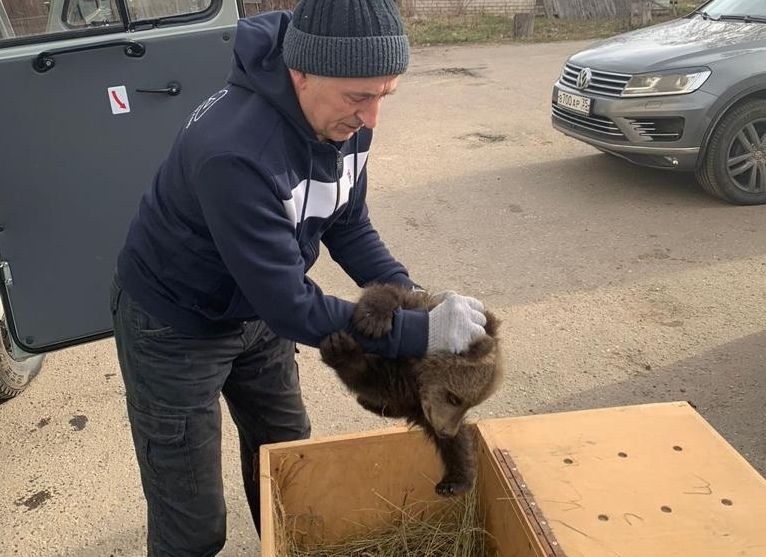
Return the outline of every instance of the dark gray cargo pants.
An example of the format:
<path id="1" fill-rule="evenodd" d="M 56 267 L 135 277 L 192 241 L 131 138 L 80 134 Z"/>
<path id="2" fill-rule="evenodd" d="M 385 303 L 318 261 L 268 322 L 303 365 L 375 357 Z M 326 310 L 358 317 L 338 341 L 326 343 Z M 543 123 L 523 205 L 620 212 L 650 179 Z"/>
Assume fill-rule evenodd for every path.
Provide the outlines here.
<path id="1" fill-rule="evenodd" d="M 218 395 L 223 394 L 239 432 L 241 464 L 246 495 L 256 528 L 260 526 L 257 456 L 260 444 L 306 438 L 310 435 L 310 425 L 301 396 L 293 342 L 278 337 L 261 321 L 244 322 L 235 332 L 202 338 L 185 336 L 143 311 L 114 280 L 111 293 L 111 304 L 118 355 L 126 390 L 127 408 L 148 511 L 148 555 L 152 557 L 198 557 L 214 555 L 224 546 L 226 535 L 226 517 L 221 468 L 221 413 Z"/>

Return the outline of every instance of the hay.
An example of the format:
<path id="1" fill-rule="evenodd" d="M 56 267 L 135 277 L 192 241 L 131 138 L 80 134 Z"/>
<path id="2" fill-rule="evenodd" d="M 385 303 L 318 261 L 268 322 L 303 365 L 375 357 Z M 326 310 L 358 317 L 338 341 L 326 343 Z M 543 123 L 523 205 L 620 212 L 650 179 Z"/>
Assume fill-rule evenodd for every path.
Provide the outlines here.
<path id="1" fill-rule="evenodd" d="M 276 547 L 278 557 L 493 557 L 497 554 L 490 550 L 489 540 L 491 536 L 481 525 L 478 506 L 478 496 L 475 489 L 442 505 L 427 517 L 423 504 L 405 502 L 400 507 L 386 500 L 392 510 L 393 522 L 384 528 L 370 529 L 354 538 L 341 543 L 325 544 L 317 548 L 305 548 L 300 546 L 297 540 L 301 533 L 290 529 L 278 490 L 274 488 L 275 520 L 277 531 Z"/>

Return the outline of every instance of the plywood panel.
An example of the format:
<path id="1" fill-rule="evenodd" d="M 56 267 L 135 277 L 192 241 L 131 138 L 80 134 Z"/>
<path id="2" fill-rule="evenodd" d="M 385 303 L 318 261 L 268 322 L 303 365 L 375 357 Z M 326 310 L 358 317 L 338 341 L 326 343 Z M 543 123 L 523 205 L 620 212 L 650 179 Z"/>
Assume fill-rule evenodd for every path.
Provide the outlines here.
<path id="1" fill-rule="evenodd" d="M 490 448 L 507 450 L 567 557 L 682 557 L 766 556 L 766 481 L 708 424 L 686 403 L 668 403 L 484 421 L 479 423 L 479 430 Z"/>
<path id="2" fill-rule="evenodd" d="M 271 510 L 274 504 L 270 487 L 273 480 L 279 484 L 282 502 L 297 531 L 309 545 L 317 540 L 334 542 L 363 531 L 368 527 L 389 524 L 396 508 L 415 501 L 422 502 L 423 508 L 434 510 L 445 501 L 434 494 L 434 486 L 442 477 L 442 467 L 433 445 L 425 440 L 421 432 L 397 428 L 333 438 L 265 446 L 262 450 L 261 470 L 263 557 L 273 557 L 273 524 Z"/>
<path id="3" fill-rule="evenodd" d="M 533 530 L 504 479 L 502 472 L 492 456 L 486 443 L 480 439 L 478 460 L 479 472 L 477 485 L 480 495 L 480 509 L 485 521 L 484 528 L 492 534 L 498 557 L 545 557 L 545 552 L 533 534 Z"/>
<path id="4" fill-rule="evenodd" d="M 416 501 L 427 512 L 436 510 L 449 501 L 434 495 L 433 488 L 442 475 L 442 467 L 432 445 L 420 432 L 399 428 L 336 437 L 263 446 L 261 451 L 262 531 L 262 557 L 275 557 L 274 522 L 272 512 L 275 502 L 271 489 L 272 482 L 279 483 L 282 502 L 298 531 L 306 533 L 309 543 L 319 540 L 331 542 L 353 535 L 368 526 L 382 525 L 391 523 L 391 503 L 400 507 Z M 498 557 L 541 557 L 545 555 L 507 487 L 500 470 L 490 453 L 486 443 L 479 439 L 477 443 L 479 476 L 477 483 L 481 516 L 486 518 L 485 527 L 494 537 Z"/>

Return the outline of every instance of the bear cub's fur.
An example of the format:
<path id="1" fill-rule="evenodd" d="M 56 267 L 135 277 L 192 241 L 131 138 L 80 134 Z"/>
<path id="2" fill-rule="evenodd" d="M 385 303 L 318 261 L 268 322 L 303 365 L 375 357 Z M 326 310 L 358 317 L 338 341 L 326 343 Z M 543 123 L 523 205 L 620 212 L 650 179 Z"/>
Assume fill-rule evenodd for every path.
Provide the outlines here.
<path id="1" fill-rule="evenodd" d="M 429 354 L 421 358 L 391 360 L 363 352 L 360 344 L 348 333 L 341 331 L 326 337 L 319 346 L 322 360 L 336 371 L 345 385 L 356 394 L 359 404 L 368 410 L 382 416 L 406 419 L 410 424 L 421 426 L 436 446 L 444 465 L 445 473 L 435 490 L 440 495 L 457 495 L 471 489 L 475 480 L 476 466 L 472 431 L 464 424 L 464 416 L 469 409 L 485 400 L 496 391 L 502 380 L 501 359 L 497 334 L 499 322 L 491 312 L 484 312 L 488 322 L 485 327 L 486 334 L 472 342 L 467 352 L 457 355 L 444 352 Z M 395 285 L 374 285 L 365 289 L 355 308 L 352 321 L 358 333 L 375 338 L 388 334 L 392 328 L 393 314 L 397 308 L 411 309 L 422 308 L 430 310 L 441 301 L 424 292 L 414 291 Z"/>

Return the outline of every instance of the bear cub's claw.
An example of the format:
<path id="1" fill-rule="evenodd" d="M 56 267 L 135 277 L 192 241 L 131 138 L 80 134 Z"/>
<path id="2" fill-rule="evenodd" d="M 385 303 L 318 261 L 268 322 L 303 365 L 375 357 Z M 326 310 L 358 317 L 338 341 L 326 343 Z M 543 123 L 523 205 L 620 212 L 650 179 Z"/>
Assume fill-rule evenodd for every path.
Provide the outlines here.
<path id="1" fill-rule="evenodd" d="M 447 497 L 460 495 L 469 491 L 472 487 L 472 483 L 465 481 L 457 481 L 443 480 L 437 484 L 435 490 L 438 495 Z"/>

